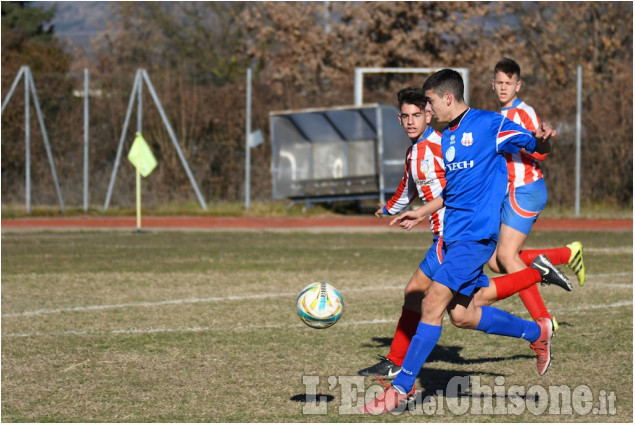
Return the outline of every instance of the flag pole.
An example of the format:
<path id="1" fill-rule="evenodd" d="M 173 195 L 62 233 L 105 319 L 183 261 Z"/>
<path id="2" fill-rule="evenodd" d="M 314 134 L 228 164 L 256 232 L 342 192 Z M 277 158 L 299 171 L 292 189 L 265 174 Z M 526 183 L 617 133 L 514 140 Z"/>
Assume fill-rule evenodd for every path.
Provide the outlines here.
<path id="1" fill-rule="evenodd" d="M 157 165 L 157 161 L 147 143 L 141 134 L 138 131 L 128 154 L 128 160 L 132 163 L 135 168 L 136 188 L 136 202 L 137 224 L 137 231 L 141 233 L 141 178 L 149 175 Z"/>
<path id="2" fill-rule="evenodd" d="M 137 232 L 141 232 L 141 176 L 140 172 L 136 169 L 136 204 L 137 226 Z"/>

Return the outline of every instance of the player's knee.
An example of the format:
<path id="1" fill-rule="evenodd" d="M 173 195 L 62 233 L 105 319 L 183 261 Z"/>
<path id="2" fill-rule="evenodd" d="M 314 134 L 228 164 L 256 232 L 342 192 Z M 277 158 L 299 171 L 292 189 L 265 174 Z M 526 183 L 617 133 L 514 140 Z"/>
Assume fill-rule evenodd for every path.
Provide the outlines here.
<path id="1" fill-rule="evenodd" d="M 497 266 L 503 269 L 507 269 L 514 264 L 518 256 L 518 252 L 508 251 L 499 251 L 497 253 L 496 260 Z"/>
<path id="2" fill-rule="evenodd" d="M 453 310 L 449 315 L 451 323 L 456 327 L 461 328 L 466 328 L 468 329 L 473 327 L 471 318 L 467 311 L 463 310 Z"/>
<path id="3" fill-rule="evenodd" d="M 474 305 L 478 307 L 487 306 L 491 305 L 495 300 L 490 297 L 488 291 L 483 290 L 479 290 L 474 297 Z M 490 285 L 492 284 L 490 281 Z"/>
<path id="4" fill-rule="evenodd" d="M 491 270 L 496 273 L 501 273 L 501 269 L 499 265 L 498 261 L 496 257 L 492 257 L 488 262 L 488 265 Z"/>

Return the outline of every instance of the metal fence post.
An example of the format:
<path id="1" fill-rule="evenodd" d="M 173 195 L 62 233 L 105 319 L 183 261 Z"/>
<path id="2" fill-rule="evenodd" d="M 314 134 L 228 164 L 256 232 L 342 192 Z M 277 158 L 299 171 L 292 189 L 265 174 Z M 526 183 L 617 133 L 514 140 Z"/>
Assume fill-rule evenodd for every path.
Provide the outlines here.
<path id="1" fill-rule="evenodd" d="M 576 148 L 575 183 L 575 216 L 580 216 L 580 190 L 581 156 L 581 121 L 582 107 L 581 103 L 582 83 L 582 67 L 578 64 L 577 71 L 577 101 L 576 124 Z"/>
<path id="2" fill-rule="evenodd" d="M 247 69 L 246 92 L 246 131 L 245 140 L 246 138 L 245 147 L 245 209 L 249 211 L 250 205 L 250 158 L 251 148 L 250 144 L 251 128 L 251 89 L 252 71 L 251 67 Z"/>

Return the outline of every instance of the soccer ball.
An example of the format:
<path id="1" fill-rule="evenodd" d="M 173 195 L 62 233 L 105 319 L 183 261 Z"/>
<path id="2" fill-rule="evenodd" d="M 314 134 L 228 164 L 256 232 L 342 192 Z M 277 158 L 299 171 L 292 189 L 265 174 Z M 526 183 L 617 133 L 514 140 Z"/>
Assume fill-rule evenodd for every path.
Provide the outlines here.
<path id="1" fill-rule="evenodd" d="M 307 325 L 313 328 L 320 329 L 327 328 L 335 324 L 342 316 L 344 304 L 341 294 L 331 284 L 324 282 L 313 282 L 305 287 L 299 294 L 297 300 L 297 312 L 301 320 Z"/>

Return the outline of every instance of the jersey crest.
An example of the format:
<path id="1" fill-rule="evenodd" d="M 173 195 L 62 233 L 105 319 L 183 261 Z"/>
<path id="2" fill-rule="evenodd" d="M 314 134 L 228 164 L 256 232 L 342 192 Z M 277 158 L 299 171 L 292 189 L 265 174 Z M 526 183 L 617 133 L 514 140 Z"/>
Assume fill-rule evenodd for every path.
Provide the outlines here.
<path id="1" fill-rule="evenodd" d="M 431 165 L 429 160 L 427 159 L 422 159 L 420 162 L 420 166 L 419 168 L 421 172 L 425 174 L 429 172 L 431 169 Z"/>
<path id="2" fill-rule="evenodd" d="M 461 144 L 467 147 L 471 146 L 472 145 L 474 141 L 473 139 L 472 132 L 466 132 L 465 134 L 464 132 L 461 142 Z"/>

